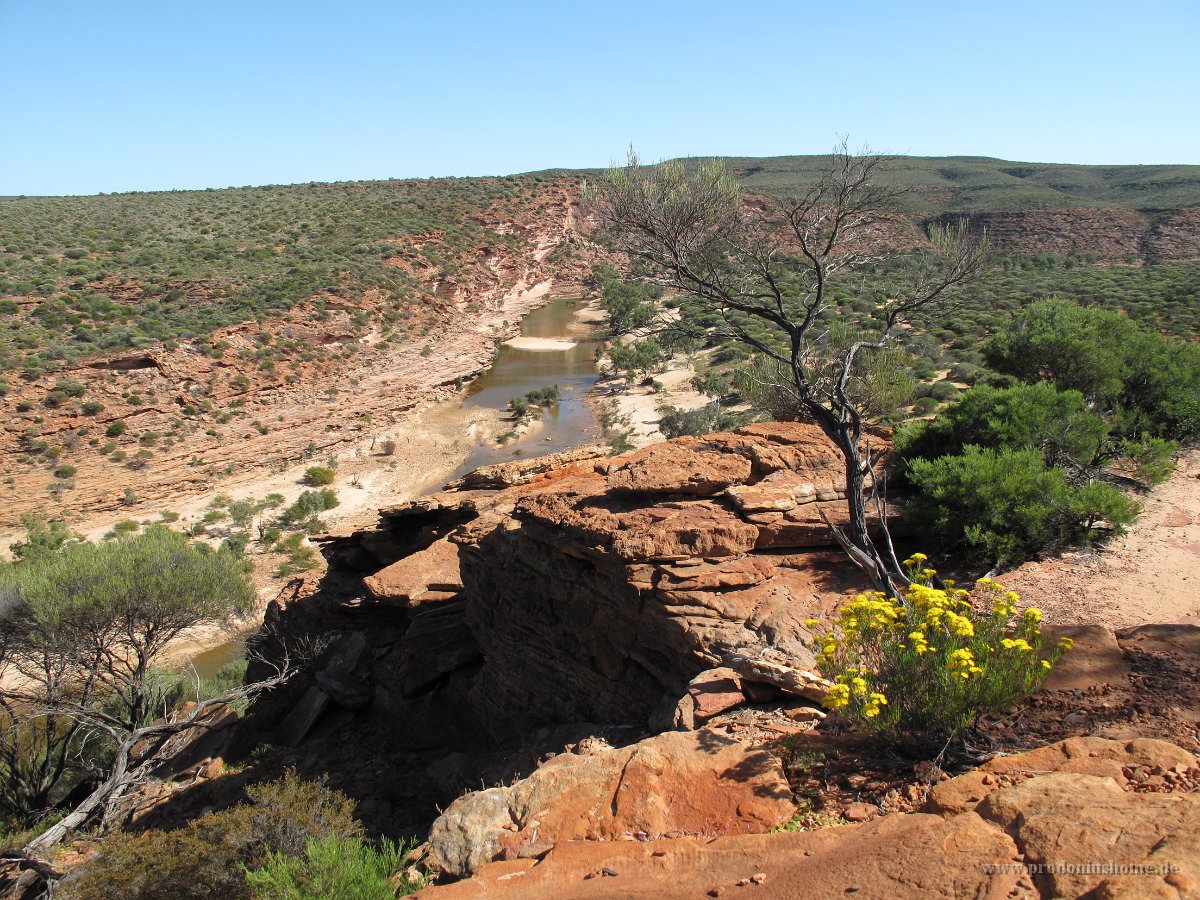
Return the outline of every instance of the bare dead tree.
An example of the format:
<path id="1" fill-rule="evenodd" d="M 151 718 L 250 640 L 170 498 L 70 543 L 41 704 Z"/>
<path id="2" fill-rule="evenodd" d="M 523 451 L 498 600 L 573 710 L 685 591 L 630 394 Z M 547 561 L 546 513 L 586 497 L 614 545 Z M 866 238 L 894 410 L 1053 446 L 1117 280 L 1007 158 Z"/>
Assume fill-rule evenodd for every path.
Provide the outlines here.
<path id="1" fill-rule="evenodd" d="M 905 578 L 894 554 L 881 552 L 868 532 L 868 481 L 873 489 L 878 452 L 865 438 L 866 378 L 872 359 L 894 347 L 915 316 L 946 308 L 986 264 L 986 238 L 972 235 L 962 223 L 930 232 L 930 251 L 899 255 L 889 249 L 883 233 L 900 192 L 878 179 L 886 158 L 864 151 L 851 153 L 844 139 L 830 156 L 825 170 L 804 193 L 789 199 L 746 199 L 721 161 L 702 162 L 692 171 L 678 161 L 643 168 L 633 153 L 625 167 L 613 169 L 592 194 L 620 249 L 631 259 L 633 270 L 720 317 L 715 336 L 744 343 L 775 367 L 780 376 L 776 386 L 791 396 L 796 416 L 814 420 L 836 446 L 844 459 L 848 515 L 847 533 L 836 530 L 853 559 L 865 569 L 878 588 L 894 595 Z M 900 264 L 889 292 L 879 297 L 872 327 L 855 329 L 838 319 L 833 284 L 893 257 Z"/>

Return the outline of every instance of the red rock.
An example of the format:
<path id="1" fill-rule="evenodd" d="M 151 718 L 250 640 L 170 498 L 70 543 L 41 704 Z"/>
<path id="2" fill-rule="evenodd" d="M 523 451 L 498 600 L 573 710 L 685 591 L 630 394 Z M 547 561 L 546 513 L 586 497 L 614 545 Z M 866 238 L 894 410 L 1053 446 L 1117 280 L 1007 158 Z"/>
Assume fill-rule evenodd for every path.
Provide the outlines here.
<path id="1" fill-rule="evenodd" d="M 669 732 L 628 747 L 582 756 L 563 754 L 553 758 L 526 779 L 506 788 L 493 788 L 459 798 L 436 820 L 429 836 L 433 851 L 447 871 L 462 875 L 531 838 L 536 827 L 538 839 L 558 842 L 583 840 L 594 834 L 610 842 L 640 830 L 656 836 L 673 830 L 688 833 L 760 833 L 788 820 L 796 810 L 779 761 L 765 751 L 756 751 L 709 730 L 694 732 Z M 503 826 L 516 823 L 519 832 L 510 835 Z"/>
<path id="2" fill-rule="evenodd" d="M 1100 684 L 1109 684 L 1117 687 L 1130 688 L 1130 666 L 1113 633 L 1106 628 L 1096 625 L 1049 627 L 1045 629 L 1046 646 L 1052 646 L 1059 638 L 1068 637 L 1074 642 L 1073 649 L 1064 652 L 1042 686 L 1044 691 L 1065 691 L 1088 688 Z"/>
<path id="3" fill-rule="evenodd" d="M 847 821 L 854 822 L 861 822 L 869 820 L 879 815 L 879 808 L 873 804 L 861 802 L 856 802 L 848 805 L 843 812 L 843 816 Z"/>
<path id="4" fill-rule="evenodd" d="M 716 668 L 704 672 L 694 677 L 688 687 L 688 693 L 694 702 L 693 716 L 699 720 L 706 720 L 746 702 L 746 697 L 741 688 L 741 680 L 737 673 L 728 668 Z"/>
<path id="5" fill-rule="evenodd" d="M 853 886 L 864 897 L 979 898 L 1032 897 L 1036 894 L 1018 891 L 1018 874 L 984 872 L 984 864 L 1012 863 L 1018 851 L 1010 838 L 972 813 L 948 821 L 918 814 L 884 817 L 865 824 L 807 832 L 692 838 L 646 844 L 631 842 L 561 842 L 521 878 L 501 880 L 512 871 L 495 864 L 483 866 L 474 877 L 454 884 L 426 889 L 415 895 L 423 900 L 476 900 L 638 897 L 671 899 L 705 896 L 737 896 L 800 899 L 841 896 Z M 620 873 L 620 892 L 615 892 L 612 880 L 585 877 L 604 866 Z M 663 855 L 654 855 L 659 846 L 669 851 Z"/>
<path id="6" fill-rule="evenodd" d="M 608 484 L 613 490 L 655 494 L 688 494 L 709 496 L 746 481 L 751 473 L 751 464 L 749 459 L 739 454 L 692 449 L 685 440 L 666 444 L 654 445 L 613 460 L 608 469 Z"/>
<path id="7" fill-rule="evenodd" d="M 446 539 L 435 542 L 425 549 L 402 559 L 395 563 L 364 579 L 364 583 L 371 595 L 378 599 L 395 600 L 408 604 L 419 602 L 432 592 L 438 594 L 455 594 L 463 589 L 459 563 L 460 547 Z"/>

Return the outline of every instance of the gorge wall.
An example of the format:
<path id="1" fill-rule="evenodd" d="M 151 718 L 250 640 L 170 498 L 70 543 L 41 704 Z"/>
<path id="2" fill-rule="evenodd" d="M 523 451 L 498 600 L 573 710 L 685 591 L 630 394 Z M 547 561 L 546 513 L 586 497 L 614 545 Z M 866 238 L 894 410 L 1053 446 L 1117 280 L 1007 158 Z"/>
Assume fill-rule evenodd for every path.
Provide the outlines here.
<path id="1" fill-rule="evenodd" d="M 317 592 L 273 605 L 267 626 L 293 645 L 311 636 L 337 639 L 307 675 L 253 709 L 246 732 L 297 747 L 300 756 L 346 780 L 376 777 L 360 765 L 364 741 L 405 772 L 408 793 L 381 811 L 380 821 L 416 823 L 465 786 L 526 770 L 538 754 L 558 750 L 571 737 L 603 735 L 619 743 L 704 717 L 689 698 L 689 683 L 698 673 L 723 665 L 741 666 L 748 681 L 769 692 L 772 672 L 791 672 L 801 694 L 808 676 L 818 697 L 806 619 L 830 611 L 846 593 L 864 585 L 840 552 L 832 552 L 826 521 L 845 522 L 845 484 L 838 455 L 814 425 L 775 423 L 746 426 L 733 433 L 675 440 L 609 459 L 600 448 L 490 467 L 451 489 L 382 513 L 380 528 L 325 539 L 330 572 Z"/>

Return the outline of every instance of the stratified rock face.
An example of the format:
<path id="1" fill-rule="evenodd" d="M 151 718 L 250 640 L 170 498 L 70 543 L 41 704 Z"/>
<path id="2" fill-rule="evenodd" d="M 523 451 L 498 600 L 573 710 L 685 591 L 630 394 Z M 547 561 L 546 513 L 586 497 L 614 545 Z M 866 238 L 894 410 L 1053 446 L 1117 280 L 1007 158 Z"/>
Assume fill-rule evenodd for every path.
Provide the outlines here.
<path id="1" fill-rule="evenodd" d="M 351 662 L 320 658 L 306 674 L 262 701 L 253 709 L 255 741 L 267 732 L 332 770 L 334 757 L 359 759 L 346 734 L 386 749 L 405 771 L 403 796 L 387 802 L 394 821 L 419 821 L 469 788 L 523 771 L 542 753 L 561 750 L 563 728 L 627 743 L 653 731 L 692 728 L 759 695 L 765 682 L 811 702 L 825 693 L 814 666 L 805 620 L 825 615 L 866 582 L 833 544 L 826 521 L 845 522 L 843 461 L 815 426 L 780 423 L 750 426 L 728 434 L 686 438 L 613 458 L 584 450 L 554 460 L 505 463 L 444 492 L 381 512 L 381 525 L 376 530 L 325 536 L 324 550 L 331 566 L 320 592 L 300 600 L 273 605 L 268 614 L 271 631 L 299 640 L 339 633 L 364 645 Z M 428 762 L 449 747 L 460 761 L 439 769 Z M 872 435 L 873 449 L 887 450 L 886 437 Z"/>
<path id="2" fill-rule="evenodd" d="M 790 788 L 777 758 L 710 731 L 689 733 L 669 732 L 620 749 L 604 749 L 587 755 L 561 754 L 515 785 L 473 793 L 456 800 L 434 823 L 429 840 L 442 867 L 453 874 L 463 876 L 498 857 L 513 858 L 542 853 L 561 840 L 618 840 L 628 835 L 649 839 L 663 836 L 762 833 L 790 819 L 795 811 Z"/>
<path id="3" fill-rule="evenodd" d="M 509 502 L 467 524 L 449 538 L 460 544 L 466 615 L 484 659 L 473 694 L 485 721 L 515 731 L 545 722 L 646 720 L 663 702 L 679 700 L 693 675 L 737 651 L 753 655 L 770 645 L 800 669 L 813 665 L 805 621 L 848 589 L 859 586 L 842 555 L 812 552 L 832 542 L 823 514 L 834 523 L 845 523 L 845 480 L 841 458 L 817 427 L 790 422 L 750 426 L 729 434 L 680 439 L 596 463 L 592 469 L 532 483 L 511 493 Z"/>

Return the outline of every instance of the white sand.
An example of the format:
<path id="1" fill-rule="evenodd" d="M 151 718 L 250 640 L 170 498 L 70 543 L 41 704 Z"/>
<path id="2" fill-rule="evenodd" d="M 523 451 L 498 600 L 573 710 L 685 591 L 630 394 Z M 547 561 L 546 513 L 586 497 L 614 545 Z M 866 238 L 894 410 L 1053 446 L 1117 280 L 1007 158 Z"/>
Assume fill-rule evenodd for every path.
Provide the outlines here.
<path id="1" fill-rule="evenodd" d="M 523 350 L 560 352 L 572 349 L 577 345 L 574 341 L 563 339 L 528 337 L 517 337 L 503 342 L 505 346 Z"/>

